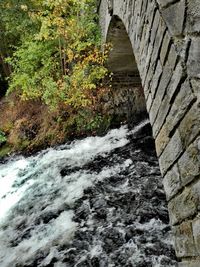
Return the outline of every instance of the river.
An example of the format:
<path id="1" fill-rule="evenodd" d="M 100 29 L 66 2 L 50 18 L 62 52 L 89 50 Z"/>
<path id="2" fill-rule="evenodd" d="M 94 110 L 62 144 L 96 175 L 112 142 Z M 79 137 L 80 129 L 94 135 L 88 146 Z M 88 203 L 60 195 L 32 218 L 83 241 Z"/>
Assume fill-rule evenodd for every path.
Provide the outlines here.
<path id="1" fill-rule="evenodd" d="M 33 267 L 37 266 L 60 267 L 132 267 L 162 267 L 177 266 L 173 248 L 173 240 L 170 229 L 166 202 L 162 184 L 162 180 L 154 148 L 154 142 L 150 135 L 149 124 L 147 119 L 131 130 L 126 125 L 110 131 L 104 136 L 89 137 L 42 151 L 30 157 L 14 156 L 0 165 L 0 267 Z"/>

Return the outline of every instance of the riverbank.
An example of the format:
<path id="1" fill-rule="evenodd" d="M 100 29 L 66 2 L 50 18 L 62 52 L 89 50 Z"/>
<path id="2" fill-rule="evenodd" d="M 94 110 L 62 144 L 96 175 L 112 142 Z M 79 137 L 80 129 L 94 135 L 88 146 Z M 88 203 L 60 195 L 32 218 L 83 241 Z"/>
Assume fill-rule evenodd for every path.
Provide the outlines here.
<path id="1" fill-rule="evenodd" d="M 76 121 L 76 114 L 70 114 L 70 118 L 67 110 L 65 107 L 61 106 L 54 111 L 49 109 L 47 106 L 40 101 L 32 100 L 22 101 L 19 97 L 14 94 L 12 95 L 1 99 L 0 104 L 0 130 L 5 135 L 5 141 L 0 144 L 0 159 L 1 161 L 12 154 L 19 154 L 30 155 L 43 149 L 64 143 L 68 141 L 98 134 L 99 135 L 106 133 L 111 126 L 111 117 L 103 112 L 101 106 L 96 108 L 96 114 L 91 114 L 91 116 L 85 116 L 85 123 Z M 121 123 L 112 121 L 113 126 Z"/>

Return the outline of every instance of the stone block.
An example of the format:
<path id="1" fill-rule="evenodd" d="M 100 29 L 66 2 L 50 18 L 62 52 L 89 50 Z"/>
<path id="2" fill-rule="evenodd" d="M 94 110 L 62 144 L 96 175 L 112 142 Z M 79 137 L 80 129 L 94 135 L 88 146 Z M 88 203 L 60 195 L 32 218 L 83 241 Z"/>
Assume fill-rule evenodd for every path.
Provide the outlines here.
<path id="1" fill-rule="evenodd" d="M 154 18 L 153 25 L 151 29 L 150 41 L 153 46 L 155 39 L 155 38 L 159 23 L 160 15 L 158 10 L 157 10 Z"/>
<path id="2" fill-rule="evenodd" d="M 184 39 L 182 36 L 178 38 L 173 39 L 174 45 L 176 49 L 177 54 L 180 56 L 182 61 L 185 62 L 186 62 L 188 55 L 188 48 L 190 44 L 190 36 L 186 36 L 188 35 L 184 36 Z"/>
<path id="3" fill-rule="evenodd" d="M 169 85 L 167 89 L 167 92 L 166 92 L 170 100 L 170 102 L 175 92 L 176 91 L 179 84 L 184 74 L 183 72 L 183 68 L 180 62 L 176 65 L 175 71 L 174 69 L 173 74 L 170 81 Z"/>
<path id="4" fill-rule="evenodd" d="M 175 249 L 177 257 L 181 258 L 184 257 L 189 257 L 196 256 L 197 254 L 193 238 L 192 225 L 192 224 L 189 220 L 188 222 L 183 222 L 181 225 L 173 227 L 173 232 L 175 236 Z"/>
<path id="5" fill-rule="evenodd" d="M 146 16 L 146 12 L 147 14 L 146 10 L 147 12 L 148 0 L 143 0 L 142 2 L 144 3 L 142 5 L 141 16 Z"/>
<path id="6" fill-rule="evenodd" d="M 196 139 L 194 143 L 193 143 L 189 146 L 181 157 L 178 161 L 178 166 L 180 171 L 181 179 L 183 185 L 186 185 L 199 175 L 200 175 L 200 147 L 198 147 L 200 143 L 200 137 Z"/>
<path id="7" fill-rule="evenodd" d="M 167 87 L 170 81 L 172 74 L 172 72 L 171 65 L 166 62 L 165 66 L 164 66 L 162 75 L 160 81 L 157 92 L 156 96 L 156 98 L 158 94 L 160 98 L 163 99 L 166 92 Z"/>
<path id="8" fill-rule="evenodd" d="M 199 33 L 200 31 L 200 7 L 199 0 L 190 0 L 189 2 L 188 0 L 187 8 L 186 25 L 186 32 L 191 34 L 192 33 Z"/>
<path id="9" fill-rule="evenodd" d="M 157 116 L 162 100 L 164 97 L 166 90 L 167 87 L 170 81 L 171 75 L 172 75 L 172 71 L 169 65 L 167 63 L 164 67 L 156 93 L 155 98 L 154 96 L 154 101 L 151 108 L 150 113 L 150 120 L 152 124 L 153 125 Z"/>
<path id="10" fill-rule="evenodd" d="M 198 176 L 198 179 L 196 183 L 192 184 L 191 188 L 194 196 L 196 197 L 198 201 L 197 202 L 197 207 L 200 212 L 200 176 Z"/>
<path id="11" fill-rule="evenodd" d="M 171 106 L 171 100 L 175 93 L 182 76 L 183 72 L 183 71 L 182 67 L 180 63 L 178 63 L 172 76 L 165 95 L 164 98 L 161 103 L 157 116 L 155 123 L 154 121 L 153 130 L 153 136 L 156 138 L 165 120 Z M 167 127 L 164 128 L 167 129 Z M 167 134 L 169 134 L 168 132 Z M 179 107 L 178 108 L 179 110 Z"/>
<path id="12" fill-rule="evenodd" d="M 200 216 L 198 217 L 197 218 L 193 220 L 192 225 L 194 240 L 197 252 L 198 252 L 198 256 L 200 256 Z"/>
<path id="13" fill-rule="evenodd" d="M 141 56 L 146 47 L 147 43 L 145 41 L 145 37 L 147 33 L 146 33 L 149 29 L 149 25 L 146 23 L 144 19 L 143 19 L 142 23 L 143 23 L 141 35 L 141 37 L 139 49 L 138 51 Z M 129 31 L 133 30 L 132 29 L 132 25 L 131 24 L 131 29 Z"/>
<path id="14" fill-rule="evenodd" d="M 139 3 L 138 7 L 137 16 L 135 16 L 135 11 L 134 14 L 131 14 L 130 12 L 129 18 L 129 22 L 132 15 L 133 16 L 137 18 L 136 27 L 136 35 L 138 40 L 141 41 L 142 33 L 144 25 L 144 18 L 143 14 L 141 14 L 142 11 L 141 10 L 143 2 L 144 1 L 138 1 L 138 5 Z M 129 7 L 129 11 L 131 8 L 132 7 Z"/>
<path id="15" fill-rule="evenodd" d="M 159 162 L 162 175 L 164 175 L 167 171 L 173 164 L 178 157 L 179 157 L 183 150 L 182 143 L 180 137 L 180 135 L 178 131 L 176 131 L 172 137 L 171 137 L 169 142 L 165 148 L 163 152 L 159 158 Z"/>
<path id="16" fill-rule="evenodd" d="M 180 0 L 182 1 L 177 2 L 172 5 L 171 5 L 165 9 L 162 9 L 161 11 L 164 19 L 169 29 L 170 33 L 174 36 L 178 36 L 182 34 L 183 30 L 183 26 L 185 14 L 185 0 Z"/>
<path id="17" fill-rule="evenodd" d="M 145 82 L 144 89 L 144 94 L 147 95 L 148 95 L 148 94 L 150 91 L 150 84 L 152 81 L 153 74 L 153 70 L 150 68 L 149 68 Z"/>
<path id="18" fill-rule="evenodd" d="M 163 180 L 163 183 L 166 195 L 167 200 L 170 200 L 181 188 L 181 184 L 179 171 L 177 165 L 175 164 L 173 168 L 169 171 L 166 174 Z"/>
<path id="19" fill-rule="evenodd" d="M 170 107 L 169 99 L 167 95 L 165 95 L 165 96 L 161 103 L 157 116 L 152 129 L 153 131 L 153 135 L 155 139 L 159 133 L 160 130 L 163 125 L 167 115 L 168 111 Z"/>
<path id="20" fill-rule="evenodd" d="M 172 70 L 174 70 L 176 64 L 177 58 L 177 51 L 176 53 L 175 46 L 172 44 L 171 44 L 168 56 L 167 61 Z"/>
<path id="21" fill-rule="evenodd" d="M 164 22 L 161 17 L 160 17 L 158 29 L 156 33 L 155 41 L 154 44 L 153 51 L 151 59 L 151 66 L 154 70 L 155 68 L 158 56 L 158 52 L 160 51 L 160 47 L 163 39 L 164 38 L 164 34 L 166 30 L 166 27 Z"/>
<path id="22" fill-rule="evenodd" d="M 200 37 L 193 37 L 191 43 L 189 51 L 189 54 L 187 63 L 188 73 L 190 76 L 191 77 L 195 77 L 200 78 L 200 45 Z"/>
<path id="23" fill-rule="evenodd" d="M 178 267 L 200 267 L 200 258 L 199 260 L 197 259 L 198 260 L 184 261 L 178 264 Z"/>
<path id="24" fill-rule="evenodd" d="M 158 3 L 161 8 L 162 8 L 174 2 L 174 0 L 158 0 Z"/>
<path id="25" fill-rule="evenodd" d="M 194 93 L 197 98 L 197 100 L 200 104 L 200 80 L 192 79 L 191 80 L 192 89 Z"/>
<path id="26" fill-rule="evenodd" d="M 160 131 L 158 135 L 155 140 L 156 150 L 157 156 L 159 157 L 165 148 L 167 144 L 168 144 L 170 139 L 168 134 L 169 132 L 166 128 L 164 124 Z M 154 131 L 154 124 L 153 126 L 153 133 Z M 160 112 L 159 113 L 160 115 Z"/>
<path id="27" fill-rule="evenodd" d="M 150 89 L 153 97 L 154 97 L 156 92 L 159 80 L 163 70 L 162 66 L 160 62 L 160 60 L 158 60 L 157 63 L 156 69 L 154 75 L 152 79 L 152 83 Z"/>
<path id="28" fill-rule="evenodd" d="M 148 50 L 145 63 L 144 72 L 142 73 L 141 74 L 142 83 L 145 88 L 148 87 L 149 83 L 149 79 L 150 81 L 152 76 L 148 75 L 150 74 L 148 73 L 153 71 L 150 69 L 149 68 L 151 56 L 153 48 L 153 47 L 150 43 L 148 46 Z"/>
<path id="29" fill-rule="evenodd" d="M 174 101 L 172 104 L 171 110 L 170 111 L 166 119 L 166 127 L 170 130 L 168 131 L 172 131 L 184 116 L 192 102 L 194 102 L 196 98 L 195 97 L 192 91 L 188 80 L 186 80 L 182 85 L 179 92 L 178 92 Z"/>
<path id="30" fill-rule="evenodd" d="M 170 98 L 168 94 L 166 94 L 160 106 L 158 114 L 156 120 L 153 125 L 153 136 L 156 137 L 158 133 L 158 132 L 163 124 L 164 120 L 166 120 L 165 125 L 165 129 L 169 132 L 166 134 L 170 135 L 170 133 L 183 117 L 184 115 L 187 111 L 189 105 L 195 100 L 195 96 L 193 94 L 188 81 L 186 81 L 182 86 L 173 103 L 172 105 L 170 102 Z M 169 89 L 168 87 L 167 92 L 170 91 L 170 87 Z M 171 106 L 171 111 L 170 109 Z"/>
<path id="31" fill-rule="evenodd" d="M 153 101 L 153 99 L 151 93 L 149 93 L 146 101 L 146 108 L 148 112 L 149 112 L 151 105 Z"/>
<path id="32" fill-rule="evenodd" d="M 144 27 L 143 32 L 143 37 L 141 42 L 145 44 L 143 52 L 143 54 L 146 58 L 147 55 L 149 40 L 151 32 L 151 31 L 153 20 L 155 10 L 155 6 L 153 2 L 147 1 L 148 2 L 148 6 L 147 8 L 148 12 L 146 14 L 146 18 Z M 141 56 L 141 53 L 140 54 Z"/>
<path id="33" fill-rule="evenodd" d="M 179 130 L 181 138 L 182 143 L 184 148 L 187 148 L 190 144 L 200 133 L 200 107 L 198 102 L 196 102 L 196 104 L 195 102 L 189 111 L 188 111 L 181 122 L 179 126 Z"/>
<path id="34" fill-rule="evenodd" d="M 198 211 L 199 197 L 198 193 L 194 189 L 187 187 L 186 187 L 183 192 L 179 195 L 175 197 L 170 201 L 168 206 L 169 212 L 170 221 L 172 225 L 174 225 L 178 223 L 181 223 L 184 219 L 189 218 L 189 217 L 194 215 Z"/>
<path id="35" fill-rule="evenodd" d="M 149 113 L 149 117 L 151 124 L 152 125 L 153 125 L 155 120 L 157 116 L 158 111 L 162 101 L 161 100 L 161 99 L 159 95 L 157 95 L 155 99 L 154 99 L 151 107 Z"/>
<path id="36" fill-rule="evenodd" d="M 163 40 L 161 48 L 160 55 L 161 64 L 164 66 L 164 65 L 166 58 L 167 53 L 169 48 L 170 40 L 171 40 L 169 35 L 168 32 L 166 32 Z"/>
<path id="37" fill-rule="evenodd" d="M 139 17 L 141 12 L 142 1 L 135 1 L 134 15 L 137 17 Z M 127 5 L 128 10 L 129 8 L 131 7 Z"/>
<path id="38" fill-rule="evenodd" d="M 150 29 L 149 23 L 147 23 L 144 21 L 143 29 L 142 34 L 140 45 L 139 49 L 139 53 L 142 57 L 141 63 L 142 61 L 143 63 L 144 58 L 145 59 L 147 51 L 147 46 L 148 44 L 146 36 L 147 36 L 147 33 Z"/>

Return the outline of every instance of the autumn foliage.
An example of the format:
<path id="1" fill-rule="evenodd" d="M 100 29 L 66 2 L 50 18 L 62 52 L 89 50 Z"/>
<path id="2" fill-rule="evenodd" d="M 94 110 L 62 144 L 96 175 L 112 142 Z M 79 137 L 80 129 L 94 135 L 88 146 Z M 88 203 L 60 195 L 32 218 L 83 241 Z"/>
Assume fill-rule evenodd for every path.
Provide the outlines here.
<path id="1" fill-rule="evenodd" d="M 1 76 L 9 79 L 9 87 L 7 91 L 7 95 L 14 93 L 23 101 L 39 101 L 45 105 L 49 111 L 57 114 L 57 121 L 63 121 L 67 130 L 67 127 L 84 131 L 89 129 L 91 130 L 96 128 L 101 124 L 104 119 L 104 114 L 101 112 L 100 103 L 101 96 L 105 88 L 104 79 L 108 74 L 105 64 L 107 58 L 109 47 L 102 48 L 100 42 L 100 34 L 97 22 L 96 7 L 94 0 L 21 0 L 1 0 L 0 5 L 1 12 L 0 17 L 1 35 L 0 54 Z"/>

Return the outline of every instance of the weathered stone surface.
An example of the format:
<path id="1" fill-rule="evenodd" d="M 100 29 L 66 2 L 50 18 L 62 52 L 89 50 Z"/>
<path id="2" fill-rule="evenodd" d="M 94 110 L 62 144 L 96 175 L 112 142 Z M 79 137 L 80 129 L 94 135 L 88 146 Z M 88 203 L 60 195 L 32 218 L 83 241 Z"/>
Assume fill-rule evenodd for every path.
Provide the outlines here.
<path id="1" fill-rule="evenodd" d="M 171 65 L 166 62 L 165 66 L 164 66 L 162 75 L 160 81 L 157 92 L 156 96 L 160 97 L 162 100 L 166 91 L 166 89 L 170 81 L 171 76 L 172 74 L 172 70 Z"/>
<path id="2" fill-rule="evenodd" d="M 190 38 L 192 37 L 186 36 L 184 37 L 186 38 L 174 38 L 174 45 L 177 53 L 181 58 L 182 62 L 186 62 L 188 55 L 188 48 L 190 44 Z"/>
<path id="3" fill-rule="evenodd" d="M 189 2 L 188 0 L 187 8 L 186 25 L 186 32 L 191 33 L 199 33 L 200 31 L 200 9 L 199 0 L 190 0 Z"/>
<path id="4" fill-rule="evenodd" d="M 167 172 L 163 180 L 163 183 L 167 199 L 168 200 L 170 200 L 181 188 L 181 184 L 179 171 L 177 165 L 174 165 L 174 166 L 171 170 Z"/>
<path id="5" fill-rule="evenodd" d="M 200 104 L 200 80 L 191 79 L 191 83 L 192 87 L 194 93 L 197 98 L 197 100 Z"/>
<path id="6" fill-rule="evenodd" d="M 186 187 L 182 193 L 174 198 L 169 202 L 168 209 L 169 207 L 170 221 L 172 225 L 174 225 L 178 223 L 180 223 L 185 219 L 193 215 L 197 212 L 198 208 L 199 197 L 197 192 L 192 189 L 188 187 Z"/>
<path id="7" fill-rule="evenodd" d="M 198 260 L 192 261 L 194 260 L 190 261 L 185 261 L 178 264 L 178 267 L 199 267 L 200 265 L 200 259 Z"/>
<path id="8" fill-rule="evenodd" d="M 198 217 L 197 218 L 193 220 L 192 225 L 194 240 L 197 252 L 198 252 L 198 256 L 200 256 L 200 216 Z"/>
<path id="9" fill-rule="evenodd" d="M 171 109 L 166 119 L 166 127 L 169 131 L 169 134 L 184 116 L 187 111 L 188 108 L 193 101 L 194 103 L 195 97 L 193 94 L 188 80 L 187 79 L 181 87 L 180 90 L 177 95 L 171 107 Z"/>
<path id="10" fill-rule="evenodd" d="M 184 117 L 179 126 L 179 130 L 181 138 L 182 143 L 184 148 L 187 148 L 193 140 L 197 137 L 200 132 L 200 107 L 198 102 L 196 102 L 187 113 Z"/>
<path id="11" fill-rule="evenodd" d="M 169 142 L 165 148 L 163 152 L 159 158 L 159 161 L 162 175 L 163 173 L 164 175 L 169 168 L 174 162 L 182 152 L 183 149 L 180 137 L 178 130 L 177 130 L 173 136 L 171 138 Z"/>
<path id="12" fill-rule="evenodd" d="M 152 83 L 150 88 L 153 98 L 155 95 L 156 91 L 160 77 L 162 73 L 163 69 L 161 64 L 159 60 L 158 59 L 156 69 L 154 75 L 152 79 Z"/>
<path id="13" fill-rule="evenodd" d="M 142 35 L 143 28 L 144 22 L 144 18 L 143 16 L 144 12 L 142 15 L 141 11 L 142 12 L 143 1 L 137 1 L 136 4 L 137 9 L 136 14 L 137 12 L 137 17 L 135 17 L 136 19 L 136 37 L 138 42 L 139 40 L 137 48 L 138 47 L 139 48 L 140 47 L 140 43 Z M 129 12 L 131 12 L 131 8 L 129 5 Z M 131 14 L 130 15 L 131 17 Z"/>
<path id="14" fill-rule="evenodd" d="M 150 109 L 153 101 L 152 95 L 153 94 L 149 93 L 146 101 L 146 106 L 148 113 Z"/>
<path id="15" fill-rule="evenodd" d="M 200 137 L 196 139 L 194 143 L 193 143 L 189 146 L 181 157 L 178 162 L 178 165 L 180 173 L 182 184 L 185 185 L 192 181 L 193 179 L 199 175 L 200 175 L 200 147 L 198 147 L 200 143 Z"/>
<path id="16" fill-rule="evenodd" d="M 160 105 L 160 106 L 156 120 L 154 123 L 153 128 L 153 136 L 156 138 L 165 120 L 169 110 L 171 106 L 171 100 L 174 95 L 174 94 L 177 89 L 179 83 L 183 74 L 183 70 L 181 65 L 182 64 L 178 63 L 172 76 L 169 84 L 167 88 L 166 94 Z M 166 126 L 165 125 L 165 130 L 167 130 Z M 167 135 L 169 134 L 168 132 Z M 179 110 L 179 107 L 178 108 Z"/>
<path id="17" fill-rule="evenodd" d="M 145 91 L 149 89 L 148 87 L 149 85 L 149 81 L 151 80 L 152 76 L 150 74 L 152 73 L 153 75 L 152 69 L 149 69 L 149 66 L 152 52 L 153 46 L 150 44 L 149 43 L 148 50 L 145 62 L 144 73 L 143 72 L 141 76 L 142 80 L 142 83 L 144 87 L 144 89 Z"/>
<path id="18" fill-rule="evenodd" d="M 156 34 L 153 50 L 151 58 L 151 60 L 150 69 L 151 67 L 154 71 L 158 61 L 158 56 L 160 49 L 161 44 L 163 39 L 164 34 L 166 30 L 166 26 L 164 24 L 163 20 L 160 18 L 159 24 Z"/>
<path id="19" fill-rule="evenodd" d="M 187 257 L 196 256 L 197 254 L 193 238 L 192 225 L 192 224 L 189 220 L 189 222 L 183 222 L 181 225 L 173 227 L 173 231 L 176 237 L 175 244 L 176 255 L 180 258 L 183 257 Z"/>
<path id="20" fill-rule="evenodd" d="M 151 31 L 150 40 L 151 44 L 155 44 L 154 43 L 155 38 L 159 23 L 160 15 L 159 16 L 159 11 L 156 11 L 155 17 L 154 18 L 153 25 Z"/>
<path id="21" fill-rule="evenodd" d="M 160 105 L 159 112 L 157 117 L 155 123 L 154 122 L 155 127 L 153 127 L 153 135 L 156 137 L 160 128 L 161 127 L 164 120 L 166 117 L 165 128 L 167 134 L 169 137 L 171 131 L 174 129 L 179 122 L 184 116 L 187 111 L 189 105 L 195 100 L 195 96 L 194 96 L 190 87 L 189 81 L 187 80 L 181 87 L 173 103 L 173 105 L 170 104 L 170 99 L 167 93 Z M 169 89 L 166 91 L 170 91 L 170 87 Z M 169 114 L 167 116 L 167 114 L 169 110 Z M 170 108 L 171 105 L 171 110 Z"/>
<path id="22" fill-rule="evenodd" d="M 164 124 L 163 126 L 155 140 L 156 148 L 157 156 L 159 157 L 161 153 L 162 153 L 166 146 L 169 142 L 170 139 L 168 135 L 168 128 L 167 130 Z"/>
<path id="23" fill-rule="evenodd" d="M 162 7 L 164 7 L 174 2 L 174 0 L 158 0 L 159 5 Z"/>
<path id="24" fill-rule="evenodd" d="M 172 44 L 171 43 L 170 50 L 168 56 L 167 62 L 171 69 L 174 70 L 176 64 L 177 58 L 177 54 L 175 50 L 175 46 Z"/>
<path id="25" fill-rule="evenodd" d="M 172 98 L 180 82 L 180 81 L 184 74 L 183 72 L 183 68 L 181 64 L 181 62 L 179 62 L 176 66 L 175 71 L 174 69 L 173 74 L 171 78 L 170 83 L 168 87 L 167 92 L 166 92 L 170 100 L 170 102 Z"/>
<path id="26" fill-rule="evenodd" d="M 168 33 L 169 32 L 166 32 L 163 40 L 161 49 L 160 54 L 160 58 L 162 65 L 164 65 L 166 57 L 170 42 L 170 37 Z"/>
<path id="27" fill-rule="evenodd" d="M 149 41 L 151 31 L 153 19 L 153 15 L 155 11 L 155 6 L 153 3 L 153 2 L 148 1 L 148 5 L 147 9 L 148 11 L 146 14 L 145 24 L 143 30 L 143 36 L 141 41 L 140 50 L 139 49 L 140 53 L 141 62 L 143 62 L 144 68 L 144 74 L 142 77 L 142 82 L 144 85 L 144 81 L 146 77 L 146 71 L 148 71 L 148 68 L 147 68 L 149 61 L 147 61 L 147 57 L 151 57 L 150 56 L 151 49 L 150 51 L 149 46 L 153 49 L 151 42 L 148 47 L 148 45 L 146 45 Z"/>
<path id="28" fill-rule="evenodd" d="M 192 184 L 191 188 L 192 188 L 193 195 L 198 199 L 197 206 L 198 204 L 198 209 L 200 212 L 200 177 L 198 177 L 198 179 L 196 183 Z"/>
<path id="29" fill-rule="evenodd" d="M 200 39 L 199 37 L 195 37 L 193 38 L 192 39 L 191 45 L 190 47 L 188 60 L 187 64 L 188 72 L 191 77 L 195 77 L 200 78 L 200 47 L 199 42 L 200 44 Z"/>
<path id="30" fill-rule="evenodd" d="M 168 112 L 170 108 L 170 100 L 168 96 L 169 95 L 165 95 L 164 99 L 162 101 L 159 109 L 158 114 L 153 126 L 153 134 L 154 138 L 156 138 L 160 130 L 163 125 L 166 118 Z"/>
<path id="31" fill-rule="evenodd" d="M 150 120 L 152 125 L 153 125 L 155 120 L 158 113 L 158 111 L 165 93 L 171 77 L 172 73 L 172 71 L 170 65 L 166 64 L 164 67 L 156 93 L 155 98 L 154 96 L 154 101 L 150 110 Z"/>
<path id="32" fill-rule="evenodd" d="M 186 187 L 182 193 L 178 195 L 170 201 L 168 206 L 170 215 L 170 220 L 172 225 L 174 225 L 178 223 L 180 223 L 185 219 L 190 217 L 194 215 L 198 212 L 200 203 L 200 181 L 198 181 L 198 182 L 192 185 L 192 187 Z"/>
<path id="33" fill-rule="evenodd" d="M 160 106 L 162 101 L 160 97 L 158 96 L 156 96 L 156 99 L 154 99 L 149 112 L 149 117 L 151 125 L 153 125 L 155 120 Z"/>
<path id="34" fill-rule="evenodd" d="M 181 1 L 169 6 L 168 8 L 162 10 L 162 14 L 166 22 L 170 32 L 173 36 L 178 36 L 182 34 L 183 30 L 183 26 L 185 10 L 185 1 L 183 0 Z"/>

